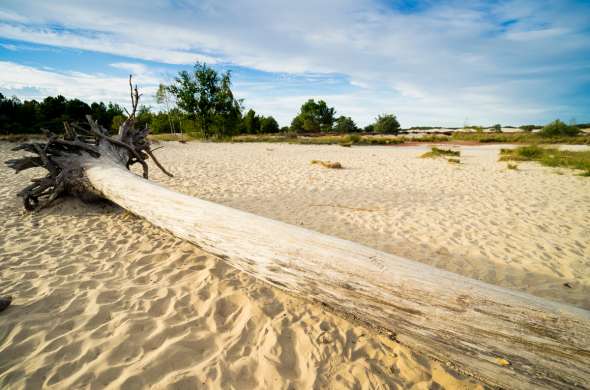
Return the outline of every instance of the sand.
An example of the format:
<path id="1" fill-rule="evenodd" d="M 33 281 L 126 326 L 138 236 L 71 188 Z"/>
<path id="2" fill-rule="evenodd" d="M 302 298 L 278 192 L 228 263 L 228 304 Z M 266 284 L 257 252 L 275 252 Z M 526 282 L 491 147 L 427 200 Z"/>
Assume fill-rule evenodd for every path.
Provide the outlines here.
<path id="1" fill-rule="evenodd" d="M 87 205 L 70 198 L 39 214 L 26 213 L 14 193 L 40 171 L 15 175 L 3 166 L 0 170 L 0 294 L 15 296 L 14 305 L 0 315 L 0 387 L 5 388 L 238 388 L 480 388 L 479 383 L 365 328 L 275 289 L 231 268 L 218 259 L 109 204 Z M 352 147 L 274 144 L 181 144 L 170 142 L 157 154 L 176 176 L 171 180 L 153 171 L 153 179 L 185 193 L 358 242 L 468 276 L 583 307 L 590 308 L 590 180 L 564 170 L 554 170 L 531 163 L 520 163 L 518 171 L 507 170 L 505 163 L 497 163 L 498 146 L 461 147 L 462 165 L 418 158 L 426 147 Z M 340 161 L 345 169 L 333 170 L 310 164 L 311 160 Z M 0 145 L 1 160 L 16 155 L 5 142 Z"/>

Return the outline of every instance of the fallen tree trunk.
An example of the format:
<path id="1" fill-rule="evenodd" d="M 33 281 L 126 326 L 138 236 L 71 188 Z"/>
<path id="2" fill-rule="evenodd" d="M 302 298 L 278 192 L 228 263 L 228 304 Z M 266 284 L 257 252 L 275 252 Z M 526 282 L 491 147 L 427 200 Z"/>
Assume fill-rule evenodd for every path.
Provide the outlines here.
<path id="1" fill-rule="evenodd" d="M 139 177 L 104 159 L 88 158 L 84 167 L 90 183 L 104 196 L 127 210 L 225 260 L 235 267 L 277 287 L 304 298 L 319 302 L 369 325 L 391 333 L 402 343 L 444 362 L 448 362 L 490 384 L 508 388 L 562 388 L 590 387 L 590 312 L 488 284 L 375 250 L 361 245 L 181 194 Z"/>
<path id="2" fill-rule="evenodd" d="M 590 388 L 590 312 L 488 284 L 375 250 L 368 247 L 181 194 L 139 177 L 128 170 L 130 163 L 141 162 L 147 177 L 146 158 L 152 155 L 143 132 L 135 131 L 131 114 L 130 121 L 117 137 L 110 137 L 90 119 L 86 134 L 94 134 L 93 140 L 83 140 L 73 132 L 65 144 L 52 135 L 47 145 L 29 144 L 22 148 L 39 155 L 7 162 L 17 171 L 38 165 L 46 166 L 50 170 L 40 191 L 39 180 L 20 193 L 30 209 L 49 204 L 57 195 L 55 189 L 77 193 L 85 191 L 110 200 L 129 211 L 223 259 L 235 267 L 279 288 L 306 299 L 319 302 L 336 311 L 387 333 L 410 348 L 447 363 L 489 384 L 506 388 Z"/>

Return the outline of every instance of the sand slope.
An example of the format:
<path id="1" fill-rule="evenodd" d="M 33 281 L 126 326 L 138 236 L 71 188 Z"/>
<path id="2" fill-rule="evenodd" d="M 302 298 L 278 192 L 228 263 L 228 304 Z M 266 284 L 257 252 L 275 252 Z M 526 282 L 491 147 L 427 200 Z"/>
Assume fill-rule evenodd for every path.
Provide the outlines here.
<path id="1" fill-rule="evenodd" d="M 0 170 L 0 294 L 12 294 L 15 298 L 14 305 L 0 315 L 0 388 L 222 388 L 226 389 L 271 388 L 305 389 L 310 388 L 472 388 L 481 386 L 446 367 L 414 353 L 388 339 L 265 285 L 116 207 L 108 205 L 86 205 L 71 199 L 38 214 L 26 213 L 14 194 L 34 172 L 16 176 L 2 166 Z M 218 147 L 230 149 L 232 145 L 172 145 L 165 153 L 166 159 L 190 151 L 175 172 L 186 172 L 175 179 L 175 185 L 190 193 L 209 191 L 227 204 L 229 199 L 260 206 L 268 200 L 263 197 L 248 200 L 253 188 L 263 186 L 268 177 L 264 173 L 251 171 L 251 179 L 245 181 L 241 198 L 226 188 L 225 171 L 203 173 L 219 162 Z M 209 167 L 203 166 L 204 151 L 210 146 L 213 159 Z M 5 143 L 0 145 L 1 160 L 14 155 Z M 292 211 L 296 203 L 283 200 L 282 204 Z M 254 149 L 265 155 L 265 146 L 251 145 Z M 232 148 L 225 157 L 236 162 Z M 266 165 L 278 176 L 285 173 Z M 275 181 L 275 189 L 281 189 L 281 181 Z M 293 180 L 301 179 L 296 171 Z M 207 183 L 202 175 L 210 175 Z"/>

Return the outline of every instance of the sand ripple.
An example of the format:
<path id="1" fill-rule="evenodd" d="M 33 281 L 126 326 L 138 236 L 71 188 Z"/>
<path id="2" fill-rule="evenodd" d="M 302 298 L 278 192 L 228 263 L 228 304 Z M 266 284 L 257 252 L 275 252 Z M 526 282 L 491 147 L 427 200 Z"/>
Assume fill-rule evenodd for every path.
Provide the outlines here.
<path id="1" fill-rule="evenodd" d="M 416 354 L 388 339 L 324 311 L 320 307 L 298 300 L 233 269 L 221 261 L 109 204 L 87 205 L 71 199 L 63 201 L 55 207 L 37 214 L 25 213 L 15 194 L 32 172 L 17 176 L 0 166 L 0 227 L 0 295 L 14 295 L 14 305 L 0 315 L 0 388 L 221 388 L 225 389 L 272 388 L 298 389 L 319 388 L 470 388 L 479 386 L 445 366 Z M 2 161 L 11 155 L 6 144 L 0 144 Z M 194 173 L 203 168 L 200 162 L 188 162 Z M 266 179 L 254 173 L 253 182 Z M 204 182 L 193 181 L 192 186 L 205 186 Z"/>

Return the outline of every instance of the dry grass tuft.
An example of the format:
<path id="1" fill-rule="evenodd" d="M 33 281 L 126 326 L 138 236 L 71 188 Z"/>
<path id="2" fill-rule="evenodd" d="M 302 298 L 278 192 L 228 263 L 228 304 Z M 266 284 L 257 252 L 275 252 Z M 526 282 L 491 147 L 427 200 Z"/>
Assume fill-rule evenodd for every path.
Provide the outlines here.
<path id="1" fill-rule="evenodd" d="M 340 162 L 336 162 L 317 160 L 312 160 L 311 163 L 312 164 L 320 165 L 326 168 L 333 169 L 342 169 L 343 167 Z"/>
<path id="2" fill-rule="evenodd" d="M 420 157 L 423 158 L 435 158 L 448 156 L 459 157 L 460 155 L 460 151 L 456 151 L 448 149 L 441 149 L 436 147 L 432 147 L 430 152 L 423 153 Z"/>

